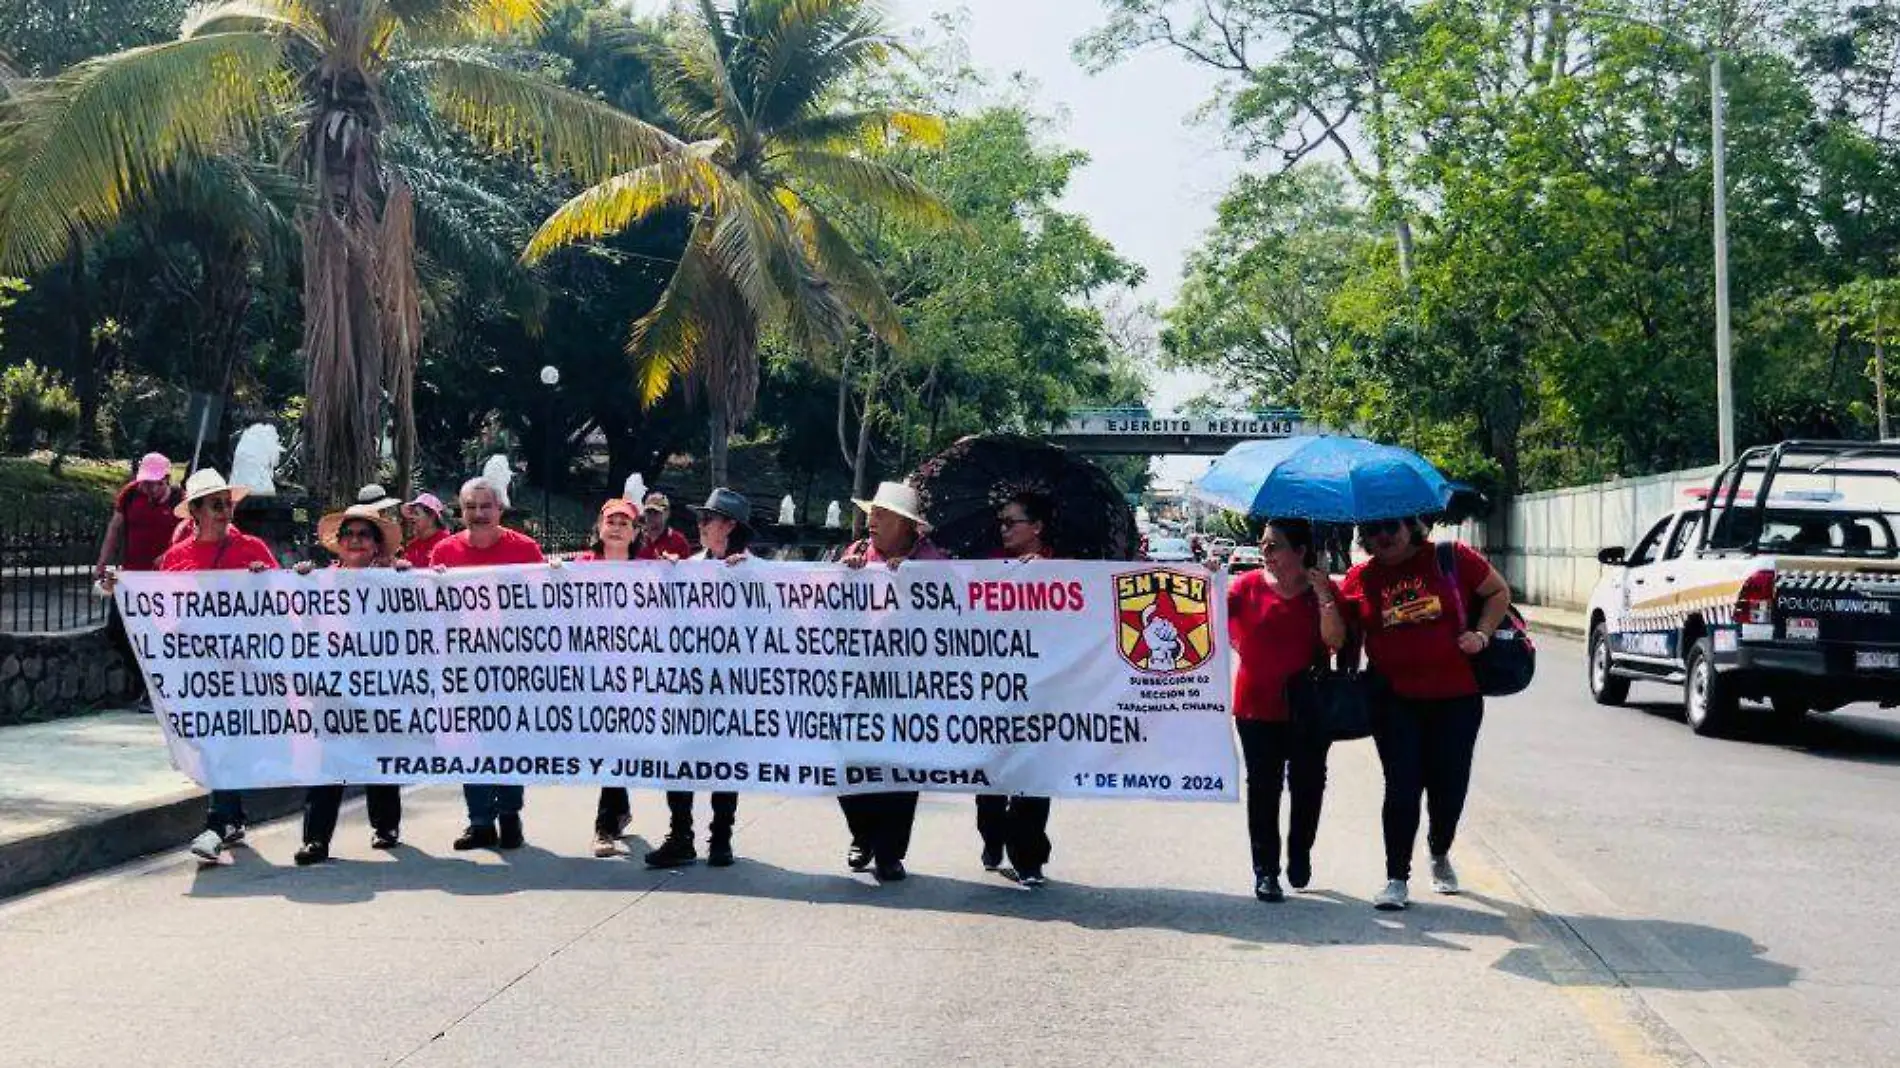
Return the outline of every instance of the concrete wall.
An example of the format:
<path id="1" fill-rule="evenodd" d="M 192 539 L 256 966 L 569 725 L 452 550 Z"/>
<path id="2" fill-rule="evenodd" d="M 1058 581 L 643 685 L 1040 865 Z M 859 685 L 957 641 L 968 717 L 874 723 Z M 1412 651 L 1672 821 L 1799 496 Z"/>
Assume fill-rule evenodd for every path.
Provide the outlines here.
<path id="1" fill-rule="evenodd" d="M 1485 551 L 1525 603 L 1580 610 L 1586 605 L 1602 570 L 1595 557 L 1601 548 L 1614 545 L 1630 547 L 1660 516 L 1682 506 L 1684 489 L 1708 485 L 1720 469 L 1714 466 L 1539 493 L 1516 498 L 1488 520 L 1467 522 L 1459 528 L 1458 536 Z"/>

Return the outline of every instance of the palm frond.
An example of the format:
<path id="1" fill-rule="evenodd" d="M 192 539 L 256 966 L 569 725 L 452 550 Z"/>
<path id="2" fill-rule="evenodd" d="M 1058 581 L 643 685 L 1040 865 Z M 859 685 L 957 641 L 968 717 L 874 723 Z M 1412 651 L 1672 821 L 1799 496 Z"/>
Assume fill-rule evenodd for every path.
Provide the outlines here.
<path id="1" fill-rule="evenodd" d="M 8 98 L 0 116 L 0 265 L 31 268 L 60 257 L 72 229 L 95 233 L 113 223 L 136 192 L 185 156 L 212 152 L 232 141 L 250 137 L 287 99 L 290 86 L 279 35 L 224 32 L 134 49 L 90 61 Z"/>
<path id="2" fill-rule="evenodd" d="M 301 0 L 223 0 L 219 2 L 196 5 L 187 11 L 179 32 L 181 38 L 195 38 L 215 34 L 239 32 L 277 32 L 297 35 L 313 42 L 322 39 L 322 28 L 316 12 Z"/>
<path id="3" fill-rule="evenodd" d="M 842 81 L 870 66 L 881 65 L 898 45 L 878 11 L 861 0 L 796 0 L 781 7 L 773 24 L 758 41 L 763 61 L 757 75 L 753 114 L 761 128 L 774 130 L 815 112 Z"/>
<path id="4" fill-rule="evenodd" d="M 851 242 L 823 213 L 788 190 L 780 190 L 777 198 L 793 221 L 809 259 L 819 275 L 828 281 L 851 312 L 880 338 L 895 348 L 902 348 L 909 342 L 899 309 L 891 300 L 873 268 L 865 262 Z"/>
<path id="5" fill-rule="evenodd" d="M 702 141 L 719 135 L 735 141 L 750 133 L 754 125 L 730 66 L 737 41 L 720 12 L 707 0 L 701 0 L 701 19 L 688 21 L 679 28 L 653 64 L 654 83 L 664 106 L 687 136 Z"/>
<path id="6" fill-rule="evenodd" d="M 436 52 L 417 60 L 428 68 L 433 99 L 445 115 L 493 151 L 525 149 L 584 182 L 593 183 L 647 165 L 683 149 L 684 144 L 665 131 L 592 98 L 555 86 L 535 76 L 507 70 L 468 53 Z"/>
<path id="7" fill-rule="evenodd" d="M 465 40 L 472 35 L 500 37 L 523 31 L 532 31 L 542 26 L 551 6 L 546 0 L 384 0 L 388 12 L 410 38 L 420 43 Z"/>
<path id="8" fill-rule="evenodd" d="M 835 152 L 888 147 L 899 140 L 935 149 L 943 146 L 947 133 L 947 123 L 941 117 L 904 109 L 873 109 L 862 111 L 819 114 L 806 117 L 773 132 L 774 144 L 787 149 L 795 148 Z"/>
<path id="9" fill-rule="evenodd" d="M 945 227 L 956 224 L 955 214 L 932 191 L 902 171 L 881 162 L 856 155 L 808 150 L 790 150 L 775 159 L 794 177 L 823 187 L 849 200 L 887 211 L 901 220 L 926 227 Z"/>
<path id="10" fill-rule="evenodd" d="M 674 382 L 688 375 L 702 354 L 707 333 L 706 305 L 715 287 L 717 271 L 707 251 L 707 236 L 713 223 L 704 215 L 695 224 L 675 272 L 652 309 L 631 325 L 627 349 L 634 366 L 636 390 L 644 405 L 651 406 L 664 397 Z"/>
<path id="11" fill-rule="evenodd" d="M 724 209 L 726 177 L 709 159 L 718 142 L 690 146 L 653 164 L 594 185 L 567 201 L 542 224 L 521 255 L 524 262 L 535 263 L 560 247 L 621 232 L 634 223 L 668 207 L 690 205 L 716 216 Z"/>

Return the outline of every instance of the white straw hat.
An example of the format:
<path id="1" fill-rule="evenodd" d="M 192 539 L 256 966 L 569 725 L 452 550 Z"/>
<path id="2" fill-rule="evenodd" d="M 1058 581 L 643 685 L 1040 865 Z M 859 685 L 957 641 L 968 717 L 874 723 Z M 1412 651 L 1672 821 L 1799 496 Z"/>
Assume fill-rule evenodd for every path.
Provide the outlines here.
<path id="1" fill-rule="evenodd" d="M 869 501 L 854 499 L 852 503 L 868 515 L 876 507 L 908 519 L 917 524 L 920 531 L 928 532 L 931 524 L 924 518 L 920 495 L 916 489 L 906 484 L 893 482 L 881 482 L 873 498 Z"/>
<path id="2" fill-rule="evenodd" d="M 183 498 L 174 510 L 175 516 L 182 519 L 190 517 L 190 505 L 193 501 L 221 493 L 230 493 L 233 506 L 248 495 L 249 489 L 244 485 L 229 485 L 222 474 L 213 469 L 205 468 L 191 474 L 185 483 Z"/>

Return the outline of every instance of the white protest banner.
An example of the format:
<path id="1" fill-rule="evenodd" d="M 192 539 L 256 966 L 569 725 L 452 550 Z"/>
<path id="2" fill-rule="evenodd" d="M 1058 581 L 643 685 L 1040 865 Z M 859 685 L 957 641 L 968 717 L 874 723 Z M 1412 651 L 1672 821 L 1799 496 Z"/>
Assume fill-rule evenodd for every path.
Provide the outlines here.
<path id="1" fill-rule="evenodd" d="M 379 570 L 246 573 L 124 574 L 116 595 L 177 767 L 202 784 L 220 788 L 379 782 L 601 783 L 637 787 L 839 793 L 896 789 L 1223 800 L 1237 797 L 1223 583 L 1198 569 L 1095 562 L 910 563 L 899 569 L 754 561 L 742 563 L 569 563 L 432 572 Z"/>

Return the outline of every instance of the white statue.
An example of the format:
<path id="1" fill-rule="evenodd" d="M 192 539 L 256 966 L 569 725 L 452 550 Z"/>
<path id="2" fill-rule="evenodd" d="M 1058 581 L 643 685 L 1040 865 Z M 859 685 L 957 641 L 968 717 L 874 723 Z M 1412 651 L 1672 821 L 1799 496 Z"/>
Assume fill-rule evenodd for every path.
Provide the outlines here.
<path id="1" fill-rule="evenodd" d="M 275 495 L 273 473 L 283 451 L 277 429 L 270 424 L 260 423 L 248 426 L 240 435 L 234 450 L 230 484 L 246 486 L 252 496 Z"/>
<path id="2" fill-rule="evenodd" d="M 489 457 L 482 467 L 482 477 L 496 487 L 499 505 L 504 509 L 510 507 L 509 487 L 513 478 L 513 469 L 506 456 L 498 454 Z"/>
<path id="3" fill-rule="evenodd" d="M 647 495 L 647 491 L 643 476 L 637 471 L 628 476 L 623 486 L 622 498 L 638 506 L 642 503 Z"/>
<path id="4" fill-rule="evenodd" d="M 830 501 L 826 512 L 825 525 L 826 529 L 839 529 L 841 525 L 841 511 L 839 501 Z"/>
<path id="5" fill-rule="evenodd" d="M 792 496 L 786 495 L 781 502 L 778 519 L 778 524 L 782 526 L 793 526 L 796 521 L 796 507 Z"/>

